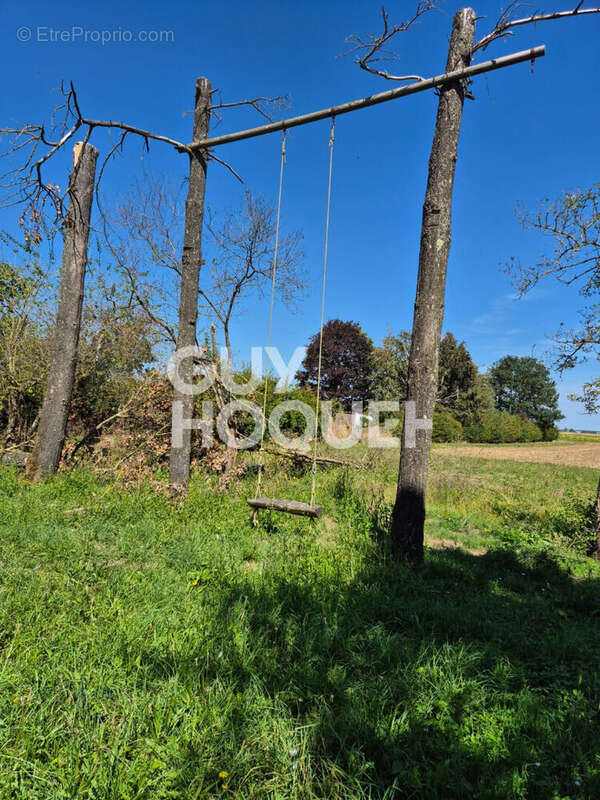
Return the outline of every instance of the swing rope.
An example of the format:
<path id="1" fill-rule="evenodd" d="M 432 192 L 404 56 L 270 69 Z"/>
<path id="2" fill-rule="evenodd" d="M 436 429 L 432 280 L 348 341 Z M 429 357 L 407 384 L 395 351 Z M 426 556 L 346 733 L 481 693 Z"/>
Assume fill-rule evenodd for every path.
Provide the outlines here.
<path id="1" fill-rule="evenodd" d="M 264 467 L 264 441 L 266 429 L 266 412 L 268 392 L 268 380 L 266 375 L 263 396 L 262 423 L 257 480 L 255 498 L 246 501 L 255 508 L 254 517 L 256 521 L 256 509 L 267 508 L 313 517 L 319 517 L 323 509 L 315 504 L 317 461 L 317 439 L 320 404 L 324 316 L 330 218 L 335 124 L 335 116 L 332 116 L 329 144 L 329 167 L 322 280 L 317 386 L 316 391 L 316 405 L 314 439 L 312 462 L 311 500 L 309 504 L 259 497 Z M 287 133 L 283 130 L 275 236 L 274 255 L 271 276 L 271 292 L 267 346 L 271 345 L 274 302 L 279 241 L 282 190 L 285 159 L 285 137 Z"/>
<path id="2" fill-rule="evenodd" d="M 267 346 L 271 346 L 273 315 L 279 241 L 279 235 L 281 211 L 281 205 L 284 169 L 286 152 L 286 132 L 284 128 L 282 137 L 281 155 L 276 222 L 274 252 L 271 277 L 271 287 L 269 321 L 268 329 Z M 265 376 L 263 399 L 261 440 L 260 442 L 258 471 L 256 491 L 255 496 L 259 496 L 264 465 L 264 442 L 266 426 L 266 413 L 268 390 L 268 376 Z"/>
<path id="3" fill-rule="evenodd" d="M 329 165 L 326 218 L 324 248 L 322 281 L 320 326 L 316 404 L 315 423 L 313 446 L 312 476 L 310 505 L 314 506 L 316 485 L 317 460 L 317 438 L 320 407 L 321 374 L 322 370 L 322 354 L 326 283 L 328 252 L 328 245 L 331 203 L 332 174 L 335 125 L 335 116 L 331 117 L 331 130 L 329 142 Z"/>

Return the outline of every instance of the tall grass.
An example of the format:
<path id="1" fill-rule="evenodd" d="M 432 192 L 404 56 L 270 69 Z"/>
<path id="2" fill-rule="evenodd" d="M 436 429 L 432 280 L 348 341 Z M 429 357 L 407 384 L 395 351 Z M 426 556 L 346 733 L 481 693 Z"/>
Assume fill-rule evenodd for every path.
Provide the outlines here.
<path id="1" fill-rule="evenodd" d="M 594 476 L 585 470 L 546 471 L 546 466 L 476 462 L 481 493 L 461 475 L 461 465 L 450 459 L 436 462 L 427 532 L 462 543 L 466 549 L 428 549 L 425 566 L 416 570 L 390 562 L 382 535 L 389 511 L 388 465 L 382 464 L 367 479 L 333 469 L 320 479 L 325 518 L 320 524 L 266 513 L 253 527 L 244 500 L 255 488 L 248 477 L 221 494 L 202 476 L 195 477 L 188 500 L 175 504 L 149 486 L 125 489 L 80 471 L 31 487 L 9 468 L 0 472 L 0 798 L 124 800 L 131 798 L 468 798 L 586 798 L 600 796 L 600 760 L 597 743 L 600 700 L 598 567 L 573 549 L 560 531 L 546 532 L 530 519 L 504 519 L 505 500 L 535 510 L 569 487 L 585 496 Z M 308 487 L 309 476 L 290 476 L 270 473 L 279 490 L 299 497 Z M 468 550 L 475 540 L 486 543 L 486 552 L 475 556 Z M 515 542 L 504 536 L 509 529 L 520 533 Z"/>

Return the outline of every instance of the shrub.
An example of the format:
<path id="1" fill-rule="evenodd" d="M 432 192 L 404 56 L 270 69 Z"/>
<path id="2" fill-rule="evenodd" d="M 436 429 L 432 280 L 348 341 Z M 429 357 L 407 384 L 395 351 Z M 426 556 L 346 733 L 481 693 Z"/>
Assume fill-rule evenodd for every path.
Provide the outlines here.
<path id="1" fill-rule="evenodd" d="M 567 539 L 574 548 L 583 553 L 589 553 L 595 545 L 596 539 L 596 533 L 595 502 L 581 498 L 571 491 L 567 491 L 559 509 L 548 513 L 549 527 L 555 532 Z"/>
<path id="2" fill-rule="evenodd" d="M 314 413 L 316 406 L 316 396 L 308 389 L 303 389 L 299 387 L 293 387 L 281 393 L 275 391 L 275 380 L 268 377 L 267 391 L 266 416 L 267 422 L 275 406 L 286 401 L 299 401 L 310 407 Z M 306 425 L 305 416 L 300 412 L 293 409 L 283 414 L 280 420 L 280 429 L 287 436 L 291 438 L 302 435 L 305 431 Z M 254 420 L 248 412 L 238 412 L 230 422 L 230 426 L 238 436 L 243 437 L 251 435 L 255 425 Z M 262 409 L 264 398 L 265 383 L 261 383 L 254 391 L 245 398 Z M 235 379 L 239 384 L 249 379 L 249 372 L 235 373 Z M 265 432 L 265 439 L 269 441 L 270 435 L 268 427 Z"/>
<path id="3" fill-rule="evenodd" d="M 480 441 L 492 443 L 502 443 L 510 440 L 508 437 L 508 430 L 505 417 L 505 412 L 493 411 L 485 415 L 482 420 L 482 424 L 481 437 Z"/>
<path id="4" fill-rule="evenodd" d="M 542 432 L 539 426 L 534 423 L 530 421 L 524 421 L 522 425 L 523 436 L 522 437 L 522 441 L 527 442 L 534 442 L 541 441 L 543 437 Z"/>
<path id="5" fill-rule="evenodd" d="M 471 442 L 490 443 L 534 442 L 542 440 L 542 430 L 532 422 L 523 419 L 517 415 L 513 415 L 503 411 L 494 410 L 484 415 L 480 421 L 469 426 L 465 432 L 467 440 Z"/>
<path id="6" fill-rule="evenodd" d="M 436 411 L 434 415 L 432 433 L 432 440 L 435 442 L 454 442 L 463 439 L 463 425 L 457 420 L 447 411 Z"/>
<path id="7" fill-rule="evenodd" d="M 554 426 L 549 426 L 543 430 L 543 441 L 553 441 L 559 438 L 559 430 Z"/>
<path id="8" fill-rule="evenodd" d="M 465 428 L 465 439 L 469 442 L 478 443 L 483 441 L 483 427 L 482 422 L 478 421 L 473 423 Z"/>
<path id="9" fill-rule="evenodd" d="M 480 441 L 492 443 L 500 443 L 505 440 L 502 422 L 502 412 L 493 411 L 485 415 L 482 420 L 482 424 L 481 437 Z"/>

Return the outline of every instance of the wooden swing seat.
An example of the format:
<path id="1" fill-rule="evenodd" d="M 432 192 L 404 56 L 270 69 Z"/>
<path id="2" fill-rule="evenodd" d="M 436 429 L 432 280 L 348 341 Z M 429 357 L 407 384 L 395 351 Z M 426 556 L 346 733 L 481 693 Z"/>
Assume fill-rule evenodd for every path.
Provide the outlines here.
<path id="1" fill-rule="evenodd" d="M 248 504 L 255 509 L 268 509 L 286 513 L 315 518 L 320 517 L 323 511 L 323 507 L 319 505 L 313 505 L 306 503 L 290 500 L 261 497 L 257 497 L 246 500 Z"/>

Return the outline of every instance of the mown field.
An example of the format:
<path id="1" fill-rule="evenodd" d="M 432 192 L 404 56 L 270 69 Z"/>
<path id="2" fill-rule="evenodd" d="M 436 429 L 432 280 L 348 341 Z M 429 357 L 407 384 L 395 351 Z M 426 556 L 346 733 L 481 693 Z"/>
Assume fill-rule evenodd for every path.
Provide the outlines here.
<path id="1" fill-rule="evenodd" d="M 264 512 L 258 526 L 252 525 L 244 499 L 255 492 L 251 473 L 220 489 L 218 478 L 195 474 L 188 500 L 171 501 L 157 487 L 164 475 L 133 488 L 79 470 L 31 488 L 15 469 L 1 468 L 0 486 L 0 798 L 131 800 L 141 798 L 448 798 L 592 798 L 600 796 L 600 565 L 585 556 L 587 510 L 597 482 L 596 470 L 587 467 L 474 458 L 446 446 L 434 448 L 425 565 L 417 570 L 389 562 L 384 535 L 393 498 L 397 454 L 358 452 L 359 469 L 328 468 L 319 474 L 319 498 L 326 510 L 319 524 Z M 310 476 L 291 465 L 269 462 L 264 489 L 306 500 Z"/>

